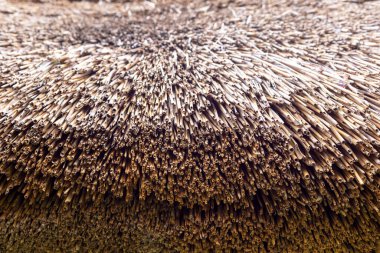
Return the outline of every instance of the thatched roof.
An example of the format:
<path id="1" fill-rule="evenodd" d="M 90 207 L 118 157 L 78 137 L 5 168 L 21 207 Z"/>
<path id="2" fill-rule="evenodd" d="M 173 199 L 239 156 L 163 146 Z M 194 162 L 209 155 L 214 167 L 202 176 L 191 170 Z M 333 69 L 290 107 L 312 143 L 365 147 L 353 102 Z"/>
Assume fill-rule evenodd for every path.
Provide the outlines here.
<path id="1" fill-rule="evenodd" d="M 1 2 L 0 13 L 0 246 L 7 250 L 68 251 L 72 250 L 179 251 L 230 250 L 243 251 L 319 251 L 323 249 L 371 251 L 379 238 L 380 96 L 380 2 L 362 3 L 323 1 L 243 1 L 147 2 L 116 4 L 115 3 L 61 2 L 40 4 Z"/>

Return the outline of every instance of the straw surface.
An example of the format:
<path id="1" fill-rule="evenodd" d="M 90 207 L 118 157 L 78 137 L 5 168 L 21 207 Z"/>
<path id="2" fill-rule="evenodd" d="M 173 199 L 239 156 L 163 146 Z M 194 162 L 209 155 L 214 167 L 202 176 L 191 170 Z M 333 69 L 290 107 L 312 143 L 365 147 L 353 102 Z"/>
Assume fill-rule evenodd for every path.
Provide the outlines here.
<path id="1" fill-rule="evenodd" d="M 371 252 L 379 239 L 380 129 L 380 2 L 358 3 L 325 1 L 240 1 L 232 3 L 225 1 L 183 3 L 166 1 L 119 4 L 70 3 L 66 2 L 37 4 L 5 3 L 0 9 L 0 186 L 0 245 L 7 251 L 29 250 L 47 251 L 90 250 L 139 252 L 227 250 L 290 252 L 332 250 Z"/>

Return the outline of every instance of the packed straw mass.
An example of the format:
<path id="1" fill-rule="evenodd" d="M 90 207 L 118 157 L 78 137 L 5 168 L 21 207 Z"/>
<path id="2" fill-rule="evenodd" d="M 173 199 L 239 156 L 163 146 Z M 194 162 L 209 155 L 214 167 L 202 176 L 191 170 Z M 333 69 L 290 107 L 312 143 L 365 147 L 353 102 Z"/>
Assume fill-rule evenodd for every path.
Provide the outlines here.
<path id="1" fill-rule="evenodd" d="M 114 3 L 50 1 L 34 2 L 0 0 L 0 251 L 9 252 L 311 252 L 370 252 L 375 250 L 380 232 L 380 1 L 247 1 L 161 1 Z"/>

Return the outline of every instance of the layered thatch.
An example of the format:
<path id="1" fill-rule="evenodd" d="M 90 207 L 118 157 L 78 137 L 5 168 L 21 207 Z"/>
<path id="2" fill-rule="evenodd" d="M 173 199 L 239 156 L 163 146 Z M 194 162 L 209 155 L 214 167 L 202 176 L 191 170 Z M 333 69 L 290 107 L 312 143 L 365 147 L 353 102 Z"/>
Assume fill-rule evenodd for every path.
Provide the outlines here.
<path id="1" fill-rule="evenodd" d="M 247 1 L 199 3 L 109 4 L 69 3 L 34 5 L 4 3 L 5 8 L 0 10 L 0 231 L 0 246 L 7 250 L 69 251 L 73 250 L 132 251 L 241 251 L 319 251 L 323 249 L 371 251 L 379 238 L 380 64 L 380 4 L 376 2 L 361 4 L 323 1 L 251 3 Z"/>

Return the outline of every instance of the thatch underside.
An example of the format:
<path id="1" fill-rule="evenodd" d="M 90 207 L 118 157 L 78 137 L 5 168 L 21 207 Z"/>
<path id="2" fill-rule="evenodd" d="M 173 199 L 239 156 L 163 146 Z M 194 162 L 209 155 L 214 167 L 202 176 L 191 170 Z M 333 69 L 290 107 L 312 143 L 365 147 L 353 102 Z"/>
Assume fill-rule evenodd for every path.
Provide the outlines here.
<path id="1" fill-rule="evenodd" d="M 231 3 L 221 1 L 186 3 L 150 3 L 105 4 L 60 2 L 39 4 L 0 1 L 0 251 L 57 251 L 88 250 L 140 252 L 227 250 L 246 251 L 296 252 L 329 250 L 369 252 L 374 249 L 380 233 L 380 158 L 380 2 L 357 3 L 324 1 L 262 1 L 258 4 L 242 1 Z"/>

